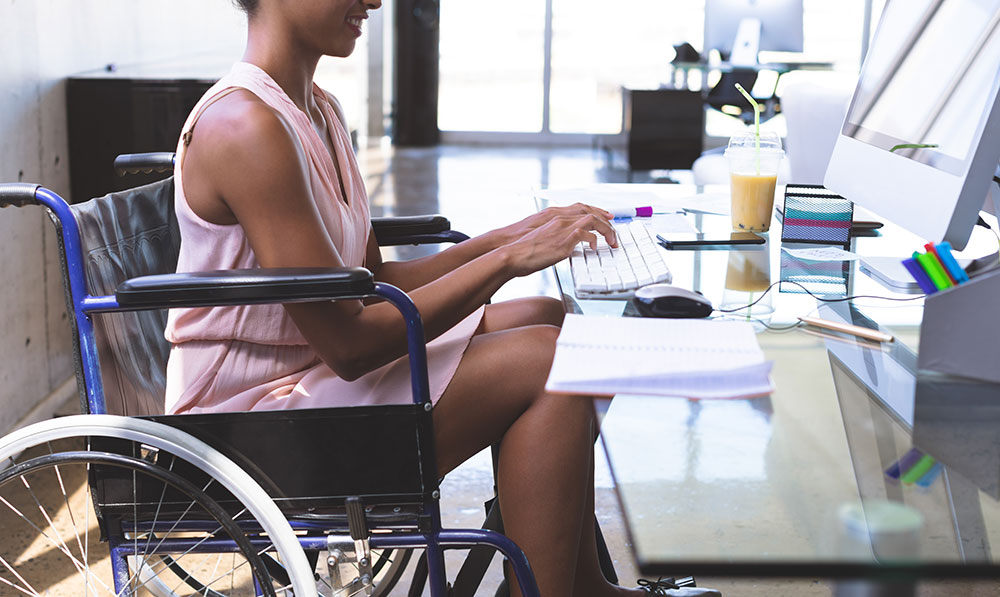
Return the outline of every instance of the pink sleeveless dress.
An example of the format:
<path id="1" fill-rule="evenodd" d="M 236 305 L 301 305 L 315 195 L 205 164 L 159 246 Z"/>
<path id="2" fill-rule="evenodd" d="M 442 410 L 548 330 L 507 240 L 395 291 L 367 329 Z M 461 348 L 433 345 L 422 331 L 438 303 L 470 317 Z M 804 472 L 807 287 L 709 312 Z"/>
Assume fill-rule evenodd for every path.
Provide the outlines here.
<path id="1" fill-rule="evenodd" d="M 266 410 L 399 403 L 411 401 L 408 360 L 405 356 L 350 383 L 338 377 L 311 348 L 281 304 L 170 310 L 164 336 L 173 344 L 167 366 L 166 412 L 171 414 L 222 411 Z M 345 198 L 330 153 L 307 117 L 263 70 L 249 63 L 238 63 L 197 104 L 184 127 L 178 147 L 175 174 L 175 209 L 182 240 L 177 272 L 260 267 L 241 226 L 212 224 L 198 217 L 186 203 L 183 181 L 186 140 L 194 136 L 198 117 L 210 103 L 235 89 L 246 89 L 283 115 L 294 129 L 308 161 L 312 199 L 346 266 L 364 266 L 370 223 L 369 210 L 365 188 L 338 105 L 314 85 L 314 95 L 323 112 L 344 178 Z M 482 307 L 427 346 L 430 389 L 433 402 L 441 398 L 484 314 Z"/>

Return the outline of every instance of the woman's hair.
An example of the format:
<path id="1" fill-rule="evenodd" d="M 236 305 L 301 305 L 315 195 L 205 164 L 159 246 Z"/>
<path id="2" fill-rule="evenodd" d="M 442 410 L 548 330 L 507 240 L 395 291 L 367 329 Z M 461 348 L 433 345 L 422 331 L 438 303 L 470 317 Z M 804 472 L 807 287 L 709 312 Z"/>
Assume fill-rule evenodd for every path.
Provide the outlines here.
<path id="1" fill-rule="evenodd" d="M 258 0 L 233 0 L 234 4 L 235 4 L 242 10 L 249 15 L 253 15 L 256 10 L 258 6 Z"/>

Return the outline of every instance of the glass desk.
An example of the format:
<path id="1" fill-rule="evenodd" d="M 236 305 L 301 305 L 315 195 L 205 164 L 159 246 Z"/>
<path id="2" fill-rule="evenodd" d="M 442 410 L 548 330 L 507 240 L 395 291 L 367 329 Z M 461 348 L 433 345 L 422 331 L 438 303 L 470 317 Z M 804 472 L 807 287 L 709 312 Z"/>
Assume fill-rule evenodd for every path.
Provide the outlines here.
<path id="1" fill-rule="evenodd" d="M 765 356 L 774 362 L 775 391 L 770 397 L 746 400 L 707 400 L 617 395 L 603 418 L 601 434 L 640 571 L 645 575 L 702 574 L 709 575 L 853 578 L 901 580 L 950 577 L 999 577 L 1000 566 L 991 549 L 1000 539 L 1000 387 L 915 373 L 922 299 L 906 302 L 867 299 L 822 304 L 792 284 L 781 284 L 751 312 Z M 780 250 L 780 225 L 773 224 L 766 247 L 740 250 L 669 251 L 666 255 L 676 285 L 700 291 L 715 304 L 748 304 L 775 280 L 795 280 L 828 299 L 861 294 L 901 298 L 858 271 L 856 262 L 801 262 Z M 809 314 L 889 331 L 897 341 L 883 345 L 791 326 L 797 317 Z M 568 312 L 617 317 L 635 313 L 627 301 L 575 299 L 568 262 L 554 267 Z M 906 255 L 921 245 L 916 238 L 887 224 L 877 236 L 855 239 L 852 249 L 868 255 Z M 704 191 L 679 185 L 648 185 L 648 191 L 669 199 Z M 728 228 L 728 216 L 688 215 L 698 229 Z M 975 232 L 969 253 L 980 255 L 995 249 L 996 241 Z M 597 196 L 610 197 L 608 186 Z M 891 474 L 900 462 L 903 473 Z"/>

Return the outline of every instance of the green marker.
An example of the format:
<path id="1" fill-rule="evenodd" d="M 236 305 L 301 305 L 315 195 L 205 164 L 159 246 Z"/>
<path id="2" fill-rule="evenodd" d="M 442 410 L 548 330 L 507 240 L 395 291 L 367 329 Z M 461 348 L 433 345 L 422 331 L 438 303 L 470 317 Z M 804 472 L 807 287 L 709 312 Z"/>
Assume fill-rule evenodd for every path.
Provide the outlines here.
<path id="1" fill-rule="evenodd" d="M 947 275 L 943 270 L 938 262 L 934 259 L 932 254 L 914 252 L 913 257 L 920 265 L 928 275 L 938 290 L 943 290 L 951 287 L 952 283 Z"/>
<path id="2" fill-rule="evenodd" d="M 933 467 L 936 462 L 934 458 L 925 454 L 918 461 L 915 465 L 900 478 L 901 482 L 905 484 L 912 484 L 916 482 L 926 474 Z"/>

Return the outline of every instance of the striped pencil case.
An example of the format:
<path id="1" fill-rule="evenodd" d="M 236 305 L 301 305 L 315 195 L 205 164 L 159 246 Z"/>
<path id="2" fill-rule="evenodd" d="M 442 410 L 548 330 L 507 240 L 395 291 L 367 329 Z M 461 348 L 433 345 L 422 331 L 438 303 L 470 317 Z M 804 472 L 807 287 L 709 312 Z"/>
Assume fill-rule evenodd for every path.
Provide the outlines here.
<path id="1" fill-rule="evenodd" d="M 785 189 L 782 225 L 782 242 L 846 245 L 850 243 L 851 228 L 853 217 L 853 202 L 829 191 L 820 185 L 787 184 Z"/>

